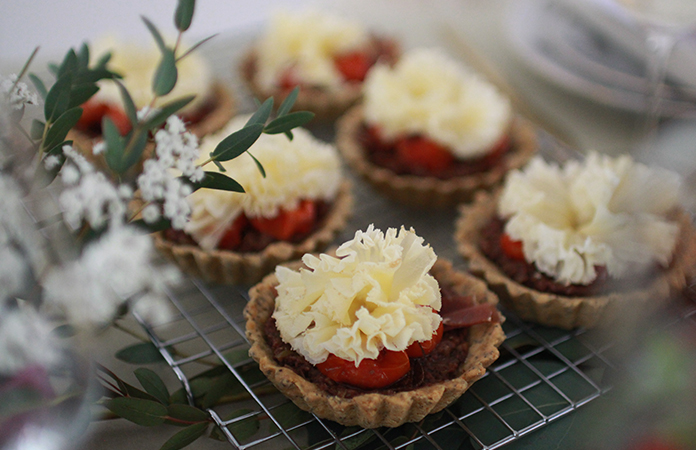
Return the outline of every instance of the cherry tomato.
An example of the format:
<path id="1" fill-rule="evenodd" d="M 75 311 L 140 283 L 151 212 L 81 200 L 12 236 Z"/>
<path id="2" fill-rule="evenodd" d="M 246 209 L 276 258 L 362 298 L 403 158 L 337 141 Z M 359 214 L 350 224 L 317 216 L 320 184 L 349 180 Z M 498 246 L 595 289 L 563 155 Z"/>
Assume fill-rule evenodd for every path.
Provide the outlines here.
<path id="1" fill-rule="evenodd" d="M 509 258 L 516 260 L 524 260 L 525 258 L 523 250 L 523 245 L 522 241 L 513 240 L 507 233 L 502 233 L 500 240 L 500 244 L 503 251 Z"/>
<path id="2" fill-rule="evenodd" d="M 429 174 L 437 174 L 441 172 L 452 164 L 454 160 L 454 156 L 444 147 L 424 137 L 416 136 L 402 139 L 396 142 L 397 157 L 411 168 L 426 170 Z"/>
<path id="3" fill-rule="evenodd" d="M 244 229 L 248 223 L 248 219 L 244 214 L 240 214 L 229 226 L 218 243 L 218 249 L 233 250 L 238 248 L 241 243 Z"/>
<path id="4" fill-rule="evenodd" d="M 425 341 L 421 342 L 414 342 L 405 350 L 408 356 L 412 358 L 422 357 L 432 352 L 433 349 L 438 345 L 442 338 L 444 330 L 444 326 L 442 320 L 437 329 L 430 340 Z"/>
<path id="5" fill-rule="evenodd" d="M 336 56 L 334 59 L 334 63 L 337 69 L 343 76 L 346 81 L 355 81 L 360 82 L 364 80 L 367 73 L 372 66 L 373 62 L 369 56 L 363 52 L 359 51 L 355 51 Z"/>
<path id="6" fill-rule="evenodd" d="M 295 210 L 287 211 L 281 208 L 278 215 L 276 217 L 269 219 L 261 217 L 250 219 L 251 225 L 258 230 L 274 237 L 280 240 L 288 240 L 297 235 L 306 233 L 312 230 L 316 220 L 316 204 L 312 201 L 303 199 Z"/>
<path id="7" fill-rule="evenodd" d="M 298 79 L 294 69 L 290 68 L 286 68 L 280 75 L 278 82 L 278 86 L 283 90 L 291 90 L 300 84 L 300 80 Z"/>
<path id="8" fill-rule="evenodd" d="M 89 129 L 95 126 L 99 126 L 102 118 L 108 109 L 108 104 L 92 99 L 91 99 L 81 105 L 83 111 L 81 116 L 76 125 L 76 128 L 83 130 Z"/>
<path id="9" fill-rule="evenodd" d="M 316 365 L 321 372 L 332 380 L 365 389 L 377 389 L 391 385 L 405 375 L 410 369 L 410 360 L 405 351 L 396 352 L 396 351 L 383 350 L 376 359 L 363 359 L 357 368 L 354 362 L 346 360 L 330 354 L 326 361 Z"/>

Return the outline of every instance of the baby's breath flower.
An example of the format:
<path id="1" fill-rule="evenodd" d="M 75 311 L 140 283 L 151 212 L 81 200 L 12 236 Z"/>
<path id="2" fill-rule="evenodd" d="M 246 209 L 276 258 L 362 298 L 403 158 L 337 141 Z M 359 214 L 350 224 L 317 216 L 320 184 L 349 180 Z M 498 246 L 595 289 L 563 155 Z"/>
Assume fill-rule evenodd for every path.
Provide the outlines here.
<path id="1" fill-rule="evenodd" d="M 46 169 L 47 170 L 52 170 L 57 167 L 60 163 L 60 159 L 58 156 L 54 155 L 50 155 L 45 158 L 43 162 Z"/>
<path id="2" fill-rule="evenodd" d="M 14 308 L 0 307 L 0 362 L 0 375 L 11 375 L 29 366 L 35 365 L 50 366 L 58 362 L 59 358 L 59 353 L 55 343 L 55 338 L 51 335 L 52 328 L 33 308 Z"/>
<path id="3" fill-rule="evenodd" d="M 107 147 L 106 148 L 106 143 L 103 141 L 98 141 L 100 142 L 96 142 L 93 146 L 92 153 L 95 155 L 101 154 L 105 152 Z"/>
<path id="4" fill-rule="evenodd" d="M 26 105 L 38 105 L 39 102 L 37 94 L 29 89 L 25 82 L 17 82 L 17 74 L 13 74 L 6 77 L 0 75 L 0 90 L 6 97 L 11 108 L 16 109 L 21 109 Z"/>
<path id="5" fill-rule="evenodd" d="M 150 224 L 154 223 L 160 219 L 161 215 L 159 206 L 154 204 L 150 204 L 144 208 L 142 212 L 142 217 L 145 222 Z"/>

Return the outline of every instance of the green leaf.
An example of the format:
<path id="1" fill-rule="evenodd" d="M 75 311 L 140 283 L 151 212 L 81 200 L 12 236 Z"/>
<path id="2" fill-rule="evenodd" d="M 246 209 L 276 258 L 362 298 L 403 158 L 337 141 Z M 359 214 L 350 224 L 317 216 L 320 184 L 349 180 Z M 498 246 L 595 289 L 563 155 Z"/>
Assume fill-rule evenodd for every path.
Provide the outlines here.
<path id="1" fill-rule="evenodd" d="M 342 439 L 340 444 L 336 444 L 336 450 L 345 448 L 348 450 L 355 450 L 372 441 L 377 438 L 377 435 L 369 430 L 363 430 L 363 432 L 348 438 Z M 346 437 L 352 435 L 362 429 L 359 427 L 348 427 L 341 433 L 341 437 Z"/>
<path id="2" fill-rule="evenodd" d="M 147 119 L 143 126 L 146 129 L 150 130 L 158 127 L 165 123 L 168 117 L 174 114 L 193 100 L 196 96 L 189 96 L 176 100 L 172 101 L 162 106 L 160 110 Z"/>
<path id="3" fill-rule="evenodd" d="M 272 111 L 274 101 L 273 97 L 269 97 L 258 109 L 249 119 L 245 125 L 245 127 L 254 124 L 265 124 L 269 117 Z"/>
<path id="4" fill-rule="evenodd" d="M 45 85 L 41 79 L 36 75 L 32 73 L 31 72 L 28 76 L 31 81 L 42 99 L 46 100 L 47 90 L 45 86 Z"/>
<path id="5" fill-rule="evenodd" d="M 115 80 L 120 92 L 126 114 L 128 116 L 129 120 L 132 125 L 137 123 L 137 110 L 133 100 L 130 94 L 123 84 L 119 81 Z"/>
<path id="6" fill-rule="evenodd" d="M 70 129 L 71 129 L 78 123 L 83 111 L 79 106 L 68 110 L 58 117 L 48 131 L 44 145 L 46 148 L 50 148 L 63 141 Z"/>
<path id="7" fill-rule="evenodd" d="M 167 49 L 163 38 L 161 34 L 154 24 L 150 20 L 143 16 L 141 18 L 152 35 L 156 42 L 161 52 L 164 53 Z"/>
<path id="8" fill-rule="evenodd" d="M 71 74 L 67 74 L 58 78 L 49 91 L 46 96 L 44 108 L 44 116 L 47 121 L 51 121 L 65 112 L 69 107 L 71 94 L 72 76 Z"/>
<path id="9" fill-rule="evenodd" d="M 210 387 L 203 398 L 201 404 L 202 408 L 210 408 L 216 404 L 235 384 L 236 379 L 233 374 L 228 372 L 218 378 Z"/>
<path id="10" fill-rule="evenodd" d="M 123 165 L 124 167 L 124 172 L 140 161 L 143 153 L 146 147 L 148 142 L 148 138 L 147 133 L 141 132 L 134 137 L 131 136 L 130 148 L 127 154 L 124 155 Z M 135 139 L 135 141 L 131 140 Z"/>
<path id="11" fill-rule="evenodd" d="M 244 193 L 245 191 L 243 187 L 235 180 L 221 173 L 206 171 L 203 180 L 197 183 L 192 183 L 187 180 L 193 187 L 195 191 L 201 188 L 206 188 L 236 192 Z"/>
<path id="12" fill-rule="evenodd" d="M 75 85 L 74 84 L 70 92 L 71 98 L 68 107 L 71 108 L 76 107 L 81 105 L 91 98 L 95 94 L 96 94 L 100 88 L 93 83 L 88 83 L 90 84 Z"/>
<path id="13" fill-rule="evenodd" d="M 40 121 L 36 119 L 33 119 L 30 130 L 30 135 L 33 140 L 39 140 L 43 137 L 43 133 L 45 129 L 45 123 Z"/>
<path id="14" fill-rule="evenodd" d="M 176 59 L 173 51 L 169 49 L 165 49 L 162 54 L 162 58 L 154 75 L 152 88 L 154 93 L 159 96 L 164 96 L 171 92 L 176 84 L 178 75 L 176 64 Z"/>
<path id="15" fill-rule="evenodd" d="M 123 138 L 120 134 L 118 129 L 112 120 L 108 116 L 104 116 L 102 120 L 102 133 L 107 147 L 105 153 L 105 159 L 110 169 L 117 173 L 122 173 L 125 171 L 122 163 L 125 149 Z"/>
<path id="16" fill-rule="evenodd" d="M 256 165 L 263 178 L 266 178 L 266 173 L 264 168 L 260 161 L 252 154 L 249 151 L 248 155 L 252 158 Z"/>
<path id="17" fill-rule="evenodd" d="M 181 56 L 177 57 L 177 61 L 178 61 L 184 58 L 190 54 L 206 42 L 212 39 L 218 35 L 220 33 L 216 33 L 203 39 L 195 44 L 195 45 L 191 47 L 184 53 Z"/>
<path id="18" fill-rule="evenodd" d="M 280 117 L 285 116 L 291 109 L 295 102 L 298 96 L 299 92 L 299 86 L 296 86 L 288 95 L 284 100 L 279 108 L 278 107 L 277 116 Z"/>
<path id="19" fill-rule="evenodd" d="M 57 155 L 63 157 L 63 147 L 67 145 L 72 145 L 74 141 L 70 140 L 66 140 L 52 147 L 46 151 L 46 155 Z"/>
<path id="20" fill-rule="evenodd" d="M 230 424 L 227 428 L 235 437 L 240 443 L 248 440 L 255 434 L 257 433 L 260 427 L 260 422 L 257 415 Z M 239 409 L 224 418 L 225 422 L 231 420 L 237 417 L 251 413 L 252 409 Z"/>
<path id="21" fill-rule="evenodd" d="M 130 222 L 131 225 L 140 227 L 145 230 L 151 233 L 167 230 L 167 229 L 171 228 L 171 221 L 168 219 L 162 217 L 157 221 L 151 224 L 146 223 L 144 220 L 140 219 Z M 159 361 L 162 361 L 161 357 Z"/>
<path id="22" fill-rule="evenodd" d="M 107 52 L 100 56 L 95 65 L 95 69 L 102 69 L 106 67 L 112 56 L 111 52 Z"/>
<path id="23" fill-rule="evenodd" d="M 47 66 L 49 71 L 55 76 L 57 77 L 59 69 L 59 66 L 55 63 L 49 63 Z"/>
<path id="24" fill-rule="evenodd" d="M 78 69 L 78 58 L 74 50 L 70 49 L 66 54 L 63 61 L 60 66 L 58 70 L 58 75 L 59 77 L 65 74 L 77 71 Z"/>
<path id="25" fill-rule="evenodd" d="M 160 377 L 152 370 L 145 368 L 138 368 L 133 372 L 146 392 L 154 397 L 162 403 L 166 405 L 168 404 L 170 395 L 166 386 Z"/>
<path id="26" fill-rule="evenodd" d="M 89 64 L 90 54 L 89 47 L 87 43 L 83 42 L 77 54 L 78 63 L 79 67 L 87 68 Z"/>
<path id="27" fill-rule="evenodd" d="M 175 14 L 174 20 L 176 28 L 180 31 L 186 31 L 190 27 L 195 7 L 195 0 L 179 0 L 177 8 Z"/>
<path id="28" fill-rule="evenodd" d="M 122 361 L 132 364 L 143 364 L 156 363 L 164 361 L 163 357 L 156 347 L 151 342 L 145 342 L 132 345 L 122 349 L 115 354 L 116 358 Z"/>
<path id="29" fill-rule="evenodd" d="M 189 422 L 204 422 L 209 421 L 210 417 L 207 412 L 195 407 L 185 404 L 173 404 L 168 406 L 168 413 L 169 417 L 182 421 Z M 172 424 L 181 426 L 181 424 L 177 424 L 177 422 L 171 422 Z"/>
<path id="30" fill-rule="evenodd" d="M 287 132 L 294 128 L 302 126 L 310 121 L 314 118 L 315 114 L 308 111 L 296 111 L 277 118 L 269 123 L 264 130 L 264 133 L 271 134 L 278 134 Z"/>
<path id="31" fill-rule="evenodd" d="M 177 450 L 185 447 L 197 440 L 199 438 L 204 435 L 209 425 L 208 423 L 198 423 L 185 428 L 174 435 L 163 444 L 160 450 Z"/>
<path id="32" fill-rule="evenodd" d="M 104 406 L 120 417 L 142 426 L 155 426 L 164 423 L 167 415 L 167 408 L 163 405 L 157 402 L 138 398 L 126 397 L 119 397 L 105 401 Z"/>
<path id="33" fill-rule="evenodd" d="M 263 125 L 259 124 L 254 124 L 241 129 L 222 140 L 211 154 L 212 157 L 218 161 L 227 161 L 236 158 L 247 150 L 256 141 L 263 131 Z"/>
<path id="34" fill-rule="evenodd" d="M 235 366 L 244 362 L 250 360 L 249 352 L 249 348 L 237 348 L 224 353 L 224 358 L 230 365 Z"/>
<path id="35" fill-rule="evenodd" d="M 73 337 L 77 334 L 77 330 L 72 325 L 66 324 L 58 326 L 52 330 L 51 334 L 59 338 L 68 338 Z"/>

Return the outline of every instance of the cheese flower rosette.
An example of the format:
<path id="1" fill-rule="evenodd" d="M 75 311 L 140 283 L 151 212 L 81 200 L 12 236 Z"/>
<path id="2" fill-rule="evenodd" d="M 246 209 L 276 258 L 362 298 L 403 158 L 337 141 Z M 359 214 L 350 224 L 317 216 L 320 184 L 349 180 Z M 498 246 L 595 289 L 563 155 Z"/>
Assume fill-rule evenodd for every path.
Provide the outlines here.
<path id="1" fill-rule="evenodd" d="M 393 67 L 378 65 L 369 72 L 364 85 L 364 115 L 367 123 L 379 126 L 381 135 L 388 141 L 404 135 L 422 135 L 448 149 L 458 159 L 463 160 L 482 157 L 492 150 L 498 141 L 509 131 L 512 118 L 512 110 L 509 100 L 492 85 L 482 78 L 437 49 L 419 48 L 406 53 Z"/>
<path id="2" fill-rule="evenodd" d="M 610 278 L 619 279 L 646 272 L 657 264 L 667 267 L 670 263 L 679 232 L 679 225 L 667 215 L 678 206 L 680 178 L 677 174 L 660 168 L 652 168 L 634 161 L 628 156 L 613 158 L 593 152 L 583 162 L 571 161 L 563 167 L 545 162 L 538 156 L 524 169 L 510 174 L 503 189 L 498 207 L 498 215 L 506 220 L 505 231 L 513 240 L 521 241 L 526 261 L 534 264 L 538 271 L 563 284 L 591 284 L 597 276 L 596 267 L 605 267 Z"/>
<path id="3" fill-rule="evenodd" d="M 243 213 L 249 218 L 273 218 L 282 210 L 294 210 L 301 200 L 320 200 L 329 202 L 335 198 L 342 180 L 339 157 L 334 147 L 315 139 L 306 129 L 298 128 L 293 130 L 294 139 L 290 140 L 284 135 L 274 135 L 262 134 L 250 150 L 263 166 L 266 173 L 264 178 L 252 157 L 245 155 L 221 163 L 227 174 L 243 186 L 246 193 L 207 189 L 200 189 L 188 197 L 192 212 L 191 217 L 184 230 L 205 250 L 214 249 L 225 232 L 235 219 Z M 221 132 L 203 139 L 201 146 L 201 155 L 210 155 L 221 139 L 242 128 L 250 116 L 239 116 L 231 121 Z"/>
<path id="4" fill-rule="evenodd" d="M 347 21 L 340 17 L 314 11 L 296 12 L 279 11 L 271 17 L 266 33 L 259 40 L 257 47 L 258 67 L 257 81 L 263 89 L 273 89 L 286 71 L 292 70 L 293 76 L 304 84 L 326 88 L 339 88 L 345 81 L 337 67 L 334 60 L 337 55 L 361 48 L 368 44 L 370 37 L 366 30 L 357 24 Z"/>
<path id="5" fill-rule="evenodd" d="M 275 270 L 278 280 L 276 304 L 273 316 L 282 339 L 312 364 L 324 362 L 330 354 L 355 363 L 356 368 L 363 359 L 377 359 L 381 350 L 404 351 L 412 342 L 430 340 L 442 320 L 437 313 L 441 307 L 441 297 L 438 282 L 428 273 L 437 259 L 435 253 L 413 230 L 389 228 L 385 234 L 371 225 L 364 231 L 357 231 L 354 238 L 339 247 L 335 257 L 324 254 L 319 256 L 305 255 L 302 260 L 307 267 L 296 271 L 280 266 Z"/>

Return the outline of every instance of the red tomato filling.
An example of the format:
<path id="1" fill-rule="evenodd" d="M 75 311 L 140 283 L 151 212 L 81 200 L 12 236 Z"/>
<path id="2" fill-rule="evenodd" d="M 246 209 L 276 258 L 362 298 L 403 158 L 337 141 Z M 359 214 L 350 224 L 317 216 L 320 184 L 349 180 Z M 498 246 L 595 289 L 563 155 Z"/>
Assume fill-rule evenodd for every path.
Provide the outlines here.
<path id="1" fill-rule="evenodd" d="M 394 383 L 406 374 L 410 369 L 410 360 L 405 351 L 395 352 L 397 351 L 382 350 L 377 359 L 365 359 L 356 367 L 354 362 L 346 360 L 330 354 L 326 361 L 316 365 L 319 370 L 329 378 L 337 382 L 348 384 L 365 389 L 378 389 Z"/>
<path id="2" fill-rule="evenodd" d="M 432 174 L 439 174 L 452 165 L 454 161 L 454 157 L 450 151 L 445 147 L 440 145 L 433 141 L 421 136 L 413 136 L 396 140 L 396 153 L 398 158 L 407 166 L 415 170 L 421 169 Z"/>
<path id="3" fill-rule="evenodd" d="M 410 345 L 406 350 L 407 355 L 411 358 L 415 358 L 422 357 L 432 352 L 439 343 L 441 342 L 444 331 L 444 325 L 442 321 L 441 321 L 436 331 L 433 335 L 431 339 L 426 341 L 420 342 L 415 342 Z"/>
<path id="4" fill-rule="evenodd" d="M 302 200 L 296 209 L 288 211 L 281 208 L 278 215 L 276 217 L 269 219 L 261 217 L 257 218 L 253 218 L 249 220 L 250 224 L 259 231 L 270 235 L 280 240 L 288 240 L 294 236 L 300 234 L 308 233 L 313 227 L 316 220 L 316 206 L 314 202 L 309 200 Z"/>
<path id="5" fill-rule="evenodd" d="M 129 119 L 123 109 L 118 106 L 93 99 L 91 99 L 81 105 L 83 112 L 79 120 L 76 125 L 76 129 L 93 132 L 97 134 L 101 134 L 101 126 L 103 118 L 107 117 L 112 120 L 121 135 L 124 136 L 129 133 L 132 127 Z"/>
<path id="6" fill-rule="evenodd" d="M 516 260 L 525 260 L 525 256 L 523 250 L 523 241 L 514 240 L 506 233 L 502 233 L 500 240 L 500 244 L 503 251 L 509 258 Z"/>
<path id="7" fill-rule="evenodd" d="M 366 74 L 375 62 L 376 61 L 365 52 L 361 51 L 354 51 L 339 55 L 334 58 L 334 63 L 337 69 L 346 81 L 362 82 L 365 78 Z"/>

